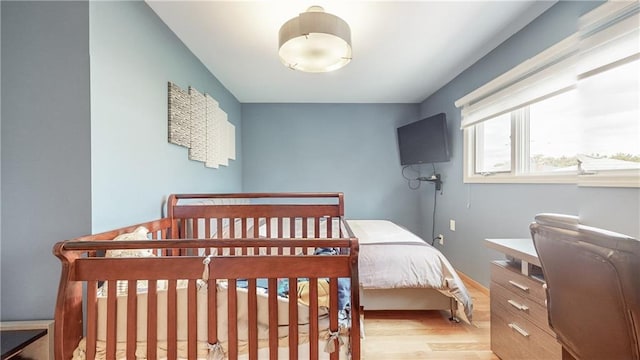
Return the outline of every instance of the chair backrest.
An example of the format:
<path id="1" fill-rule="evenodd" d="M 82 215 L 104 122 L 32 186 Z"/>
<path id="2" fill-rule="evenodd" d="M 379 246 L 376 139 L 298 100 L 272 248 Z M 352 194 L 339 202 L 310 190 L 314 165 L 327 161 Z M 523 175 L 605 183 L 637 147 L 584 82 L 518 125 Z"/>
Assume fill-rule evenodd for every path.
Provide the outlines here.
<path id="1" fill-rule="evenodd" d="M 539 214 L 530 228 L 534 244 L 540 260 L 547 287 L 547 306 L 550 326 L 555 332 L 559 341 L 567 352 L 577 359 L 640 359 L 640 241 L 624 235 L 579 224 L 576 217 L 556 214 Z"/>

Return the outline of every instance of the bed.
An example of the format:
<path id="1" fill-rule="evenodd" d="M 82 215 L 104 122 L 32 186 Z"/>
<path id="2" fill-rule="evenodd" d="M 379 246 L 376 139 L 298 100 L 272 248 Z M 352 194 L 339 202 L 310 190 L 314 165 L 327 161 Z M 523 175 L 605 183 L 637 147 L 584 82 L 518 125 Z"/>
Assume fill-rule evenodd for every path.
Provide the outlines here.
<path id="1" fill-rule="evenodd" d="M 473 302 L 466 288 L 453 267 L 440 251 L 406 229 L 388 220 L 347 220 L 348 224 L 359 241 L 359 272 L 360 304 L 366 310 L 451 310 L 451 320 L 458 320 L 457 315 L 468 322 L 472 321 Z M 457 312 L 458 304 L 462 306 L 463 312 Z"/>
<path id="2" fill-rule="evenodd" d="M 358 243 L 344 219 L 343 195 L 339 193 L 247 194 L 207 194 L 171 195 L 167 202 L 167 216 L 157 220 L 61 242 L 55 245 L 54 253 L 63 264 L 55 311 L 55 355 L 57 359 L 145 358 L 154 359 L 360 359 L 360 308 L 357 287 L 350 288 L 347 303 L 340 308 L 342 279 L 358 285 Z"/>

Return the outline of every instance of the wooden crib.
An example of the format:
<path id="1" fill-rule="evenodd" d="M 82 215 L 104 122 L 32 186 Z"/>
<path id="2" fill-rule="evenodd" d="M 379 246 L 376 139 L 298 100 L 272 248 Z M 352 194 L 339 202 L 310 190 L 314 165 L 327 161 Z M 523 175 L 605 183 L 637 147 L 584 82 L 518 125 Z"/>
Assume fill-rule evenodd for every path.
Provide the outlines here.
<path id="1" fill-rule="evenodd" d="M 327 359 L 360 358 L 360 310 L 358 292 L 358 243 L 344 219 L 343 195 L 339 193 L 250 193 L 244 194 L 207 194 L 171 195 L 167 202 L 167 218 L 61 242 L 55 245 L 54 253 L 63 263 L 55 313 L 55 359 L 85 358 L 250 359 Z M 351 280 L 349 306 L 345 311 L 338 308 L 338 282 L 346 278 Z M 144 228 L 144 239 L 112 240 L 140 232 Z M 326 256 L 315 255 L 319 249 L 336 249 L 336 255 Z M 286 300 L 275 290 L 282 286 L 289 295 Z M 258 283 L 268 284 L 265 291 Z"/>

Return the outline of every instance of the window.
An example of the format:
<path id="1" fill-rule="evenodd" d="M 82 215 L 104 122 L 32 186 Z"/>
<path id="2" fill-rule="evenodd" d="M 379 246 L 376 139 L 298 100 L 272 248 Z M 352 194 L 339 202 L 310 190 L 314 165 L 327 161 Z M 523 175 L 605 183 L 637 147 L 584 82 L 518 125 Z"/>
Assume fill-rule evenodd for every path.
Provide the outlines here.
<path id="1" fill-rule="evenodd" d="M 511 114 L 504 114 L 481 123 L 476 126 L 475 141 L 475 173 L 480 174 L 485 174 L 499 172 L 509 172 L 511 168 Z"/>
<path id="2" fill-rule="evenodd" d="M 469 182 L 576 183 L 587 186 L 623 186 L 640 187 L 640 25 L 640 4 L 633 2 L 608 2 L 581 18 L 580 31 L 499 77 L 457 101 L 455 105 L 462 109 L 462 128 L 464 132 L 464 181 Z"/>
<path id="3" fill-rule="evenodd" d="M 580 144 L 579 155 L 584 171 L 598 172 L 640 169 L 640 88 L 638 78 L 640 74 L 640 60 L 636 60 L 580 81 L 579 80 L 580 106 L 583 110 L 582 123 L 582 140 Z"/>
<path id="4" fill-rule="evenodd" d="M 577 90 L 572 90 L 532 105 L 529 107 L 530 129 L 530 148 L 527 158 L 529 162 L 529 173 L 558 173 L 576 171 L 576 155 L 580 139 L 579 128 L 579 111 L 577 105 Z"/>

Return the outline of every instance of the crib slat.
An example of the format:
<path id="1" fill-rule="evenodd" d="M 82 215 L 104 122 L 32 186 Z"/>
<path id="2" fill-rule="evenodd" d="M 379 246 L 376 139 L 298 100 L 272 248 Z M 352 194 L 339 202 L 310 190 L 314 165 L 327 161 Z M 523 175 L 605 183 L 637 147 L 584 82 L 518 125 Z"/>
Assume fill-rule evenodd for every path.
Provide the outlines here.
<path id="1" fill-rule="evenodd" d="M 309 329 L 310 357 L 311 360 L 317 360 L 319 355 L 318 350 L 318 338 L 319 334 L 318 327 L 318 278 L 310 278 L 309 283 L 309 297 L 310 301 L 309 306 L 309 322 L 310 320 Z"/>
<path id="2" fill-rule="evenodd" d="M 248 219 L 245 217 L 244 216 L 241 220 L 241 238 L 247 238 L 248 236 Z"/>
<path id="3" fill-rule="evenodd" d="M 172 279 L 168 281 L 167 298 L 167 358 L 170 360 L 176 360 L 177 356 L 177 292 L 176 294 L 177 281 Z"/>
<path id="4" fill-rule="evenodd" d="M 191 279 L 188 283 L 188 319 L 187 323 L 188 333 L 188 359 L 196 359 L 197 355 L 197 297 L 196 280 Z"/>
<path id="5" fill-rule="evenodd" d="M 298 319 L 297 292 L 297 278 L 289 278 L 289 319 L 288 323 L 289 327 L 289 359 L 298 359 Z"/>
<path id="6" fill-rule="evenodd" d="M 236 279 L 228 279 L 228 322 L 229 360 L 237 360 L 238 354 L 238 339 L 237 316 L 237 291 L 236 289 L 237 283 Z"/>
<path id="7" fill-rule="evenodd" d="M 183 239 L 188 238 L 187 230 L 189 227 L 189 220 L 191 219 L 183 219 L 181 228 L 180 229 L 180 238 Z M 172 252 L 173 255 L 177 255 L 182 254 L 183 249 L 179 249 L 177 253 L 176 252 Z"/>
<path id="8" fill-rule="evenodd" d="M 304 217 L 301 219 L 302 223 L 302 238 L 308 238 L 308 223 L 311 218 L 308 218 Z"/>
<path id="9" fill-rule="evenodd" d="M 314 221 L 314 238 L 320 238 L 321 236 L 321 218 L 317 217 L 313 219 Z M 326 225 L 325 226 L 326 228 Z"/>
<path id="10" fill-rule="evenodd" d="M 157 359 L 157 314 L 157 280 L 148 280 L 148 302 L 147 325 L 147 359 Z"/>
<path id="11" fill-rule="evenodd" d="M 257 359 L 258 349 L 258 337 L 257 306 L 257 293 L 256 295 L 257 288 L 256 283 L 256 279 L 248 279 L 248 330 L 249 352 L 249 359 Z"/>
<path id="12" fill-rule="evenodd" d="M 272 236 L 272 222 L 274 218 L 270 217 L 268 217 L 265 219 L 266 225 L 266 238 L 271 238 Z"/>
<path id="13" fill-rule="evenodd" d="M 242 238 L 246 238 L 248 237 L 247 232 L 247 218 L 242 218 L 242 227 L 241 236 Z M 248 248 L 244 247 L 242 249 L 242 255 L 247 255 L 247 249 Z"/>
<path id="14" fill-rule="evenodd" d="M 277 236 L 279 238 L 283 238 L 283 219 L 282 217 L 278 217 L 277 223 L 278 221 Z M 279 247 L 278 250 L 278 255 L 283 255 L 283 250 L 285 250 L 281 247 Z"/>
<path id="15" fill-rule="evenodd" d="M 117 291 L 117 281 L 108 281 L 107 302 L 107 313 L 106 318 L 107 322 L 106 337 L 106 358 L 110 359 L 115 358 L 116 342 L 117 342 L 116 333 L 117 305 Z"/>
<path id="16" fill-rule="evenodd" d="M 259 238 L 260 236 L 260 226 L 261 228 L 260 222 L 261 218 L 256 218 L 258 217 L 254 218 L 253 233 L 253 237 L 255 238 Z"/>
<path id="17" fill-rule="evenodd" d="M 97 281 L 89 281 L 87 285 L 87 333 L 86 350 L 88 359 L 94 359 L 96 352 L 97 328 L 98 321 L 97 320 Z"/>
<path id="18" fill-rule="evenodd" d="M 328 217 L 326 221 L 326 223 L 327 233 L 326 238 L 333 238 L 333 219 L 332 217 Z"/>
<path id="19" fill-rule="evenodd" d="M 217 218 L 216 231 L 216 238 L 220 239 L 221 238 L 223 237 L 223 226 L 224 218 Z"/>
<path id="20" fill-rule="evenodd" d="M 330 297 L 329 306 L 331 310 L 329 314 L 330 314 L 329 320 L 330 324 L 329 329 L 334 332 L 339 332 L 338 313 L 338 278 L 330 278 L 329 281 L 329 299 Z M 336 351 L 330 354 L 330 360 L 338 360 L 340 352 L 340 346 L 339 341 L 333 339 Z"/>
<path id="21" fill-rule="evenodd" d="M 207 308 L 208 322 L 208 344 L 215 344 L 218 342 L 217 327 L 218 320 L 217 317 L 217 283 L 215 278 L 210 278 L 207 285 L 207 293 L 208 304 Z"/>
<path id="22" fill-rule="evenodd" d="M 296 238 L 296 218 L 289 218 L 290 225 L 290 229 L 289 238 Z M 290 247 L 289 250 L 289 255 L 295 255 L 295 247 Z"/>
<path id="23" fill-rule="evenodd" d="M 278 301 L 277 286 L 278 286 L 276 278 L 269 278 L 268 283 L 268 289 L 275 289 L 275 291 L 272 290 L 268 292 L 269 325 L 269 352 L 270 356 L 269 358 L 273 360 L 278 358 Z"/>
<path id="24" fill-rule="evenodd" d="M 211 225 L 212 219 L 206 218 L 205 221 L 205 233 L 204 237 L 209 240 L 212 236 L 211 231 Z M 206 254 L 209 255 L 211 254 L 211 249 L 209 248 L 206 249 Z"/>
<path id="25" fill-rule="evenodd" d="M 192 233 L 191 238 L 203 238 L 200 236 L 199 225 L 200 219 L 198 218 L 194 218 L 192 221 Z"/>
<path id="26" fill-rule="evenodd" d="M 133 280 L 129 280 L 127 283 L 127 319 L 137 319 L 137 281 Z M 137 334 L 137 321 L 127 321 L 127 343 L 126 341 L 127 349 L 127 359 L 134 359 L 135 357 Z"/>

